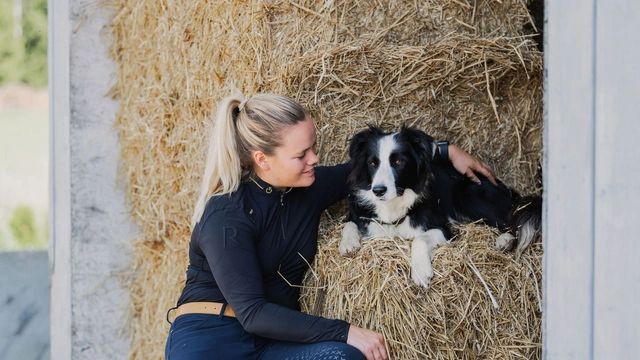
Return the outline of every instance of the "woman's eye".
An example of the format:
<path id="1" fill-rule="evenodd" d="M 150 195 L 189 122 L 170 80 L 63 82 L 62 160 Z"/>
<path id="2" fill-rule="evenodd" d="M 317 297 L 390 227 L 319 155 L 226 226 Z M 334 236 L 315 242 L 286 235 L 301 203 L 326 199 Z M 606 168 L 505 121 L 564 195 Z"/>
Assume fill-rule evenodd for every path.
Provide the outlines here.
<path id="1" fill-rule="evenodd" d="M 396 160 L 395 163 L 396 165 L 400 165 L 404 163 L 403 162 L 402 160 Z"/>

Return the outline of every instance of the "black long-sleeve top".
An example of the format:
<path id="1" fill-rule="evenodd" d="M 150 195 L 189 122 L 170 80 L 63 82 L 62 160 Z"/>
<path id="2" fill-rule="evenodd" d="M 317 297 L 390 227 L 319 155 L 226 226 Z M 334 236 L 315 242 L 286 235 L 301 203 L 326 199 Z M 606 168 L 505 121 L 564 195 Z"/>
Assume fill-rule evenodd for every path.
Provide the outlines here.
<path id="1" fill-rule="evenodd" d="M 253 334 L 273 339 L 302 342 L 339 341 L 346 342 L 349 326 L 347 322 L 308 315 L 299 311 L 299 288 L 305 272 L 313 261 L 317 248 L 317 236 L 320 217 L 324 210 L 347 195 L 346 185 L 349 168 L 347 164 L 328 167 L 315 167 L 315 182 L 309 187 L 292 189 L 288 192 L 284 192 L 255 177 L 242 182 L 238 190 L 230 195 L 213 196 L 207 203 L 202 217 L 193 230 L 190 244 L 186 283 L 177 305 L 190 302 L 228 302 L 245 330 Z"/>

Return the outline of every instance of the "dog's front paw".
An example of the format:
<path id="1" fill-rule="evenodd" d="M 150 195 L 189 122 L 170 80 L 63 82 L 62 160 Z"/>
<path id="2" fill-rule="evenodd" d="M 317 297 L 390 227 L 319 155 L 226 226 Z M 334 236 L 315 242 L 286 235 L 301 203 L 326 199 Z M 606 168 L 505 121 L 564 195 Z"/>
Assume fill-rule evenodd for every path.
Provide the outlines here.
<path id="1" fill-rule="evenodd" d="M 498 251 L 508 251 L 512 250 L 515 244 L 515 238 L 512 234 L 508 233 L 503 233 L 505 234 L 500 235 L 496 240 L 495 246 Z"/>
<path id="2" fill-rule="evenodd" d="M 437 243 L 431 236 L 435 234 L 442 234 L 442 232 L 438 230 L 439 231 L 430 231 L 425 234 L 425 236 L 416 237 L 412 243 L 411 258 L 411 276 L 413 281 L 416 285 L 428 288 L 434 273 L 433 272 L 431 261 L 432 255 L 432 251 L 435 247 Z"/>
<path id="3" fill-rule="evenodd" d="M 413 281 L 416 285 L 421 286 L 425 288 L 428 288 L 434 273 L 431 265 L 429 261 L 414 261 L 412 264 L 411 276 Z"/>
<path id="4" fill-rule="evenodd" d="M 348 222 L 343 229 L 342 234 L 342 239 L 339 246 L 339 251 L 341 255 L 346 255 L 357 251 L 360 247 L 360 234 L 356 224 L 352 222 Z"/>

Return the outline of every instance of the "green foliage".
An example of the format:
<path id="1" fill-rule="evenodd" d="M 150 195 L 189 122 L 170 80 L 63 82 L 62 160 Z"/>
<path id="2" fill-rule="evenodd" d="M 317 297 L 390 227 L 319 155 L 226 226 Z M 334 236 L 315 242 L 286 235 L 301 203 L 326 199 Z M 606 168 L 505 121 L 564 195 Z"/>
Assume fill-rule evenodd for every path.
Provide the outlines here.
<path id="1" fill-rule="evenodd" d="M 18 38 L 14 38 L 13 0 L 0 0 L 0 49 L 0 85 L 10 82 L 16 82 L 25 83 L 37 87 L 47 86 L 47 0 L 22 0 L 22 15 L 21 20 L 22 35 Z"/>
<path id="2" fill-rule="evenodd" d="M 42 238 L 38 234 L 38 230 L 36 225 L 35 218 L 33 211 L 30 207 L 25 206 L 21 206 L 16 208 L 12 217 L 9 223 L 9 226 L 13 235 L 14 241 L 16 241 L 21 248 L 34 248 L 43 246 Z"/>

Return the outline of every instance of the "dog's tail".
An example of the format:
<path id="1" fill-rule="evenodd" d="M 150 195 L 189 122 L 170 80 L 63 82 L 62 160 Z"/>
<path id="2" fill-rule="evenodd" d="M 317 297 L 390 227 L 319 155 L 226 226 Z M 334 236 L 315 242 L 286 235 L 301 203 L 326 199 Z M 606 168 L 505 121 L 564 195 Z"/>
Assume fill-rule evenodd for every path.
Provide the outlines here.
<path id="1" fill-rule="evenodd" d="M 514 204 L 510 213 L 509 222 L 510 232 L 516 237 L 517 241 L 515 249 L 516 255 L 519 257 L 525 249 L 529 247 L 540 234 L 542 211 L 542 198 L 539 196 L 526 196 L 519 199 Z"/>

